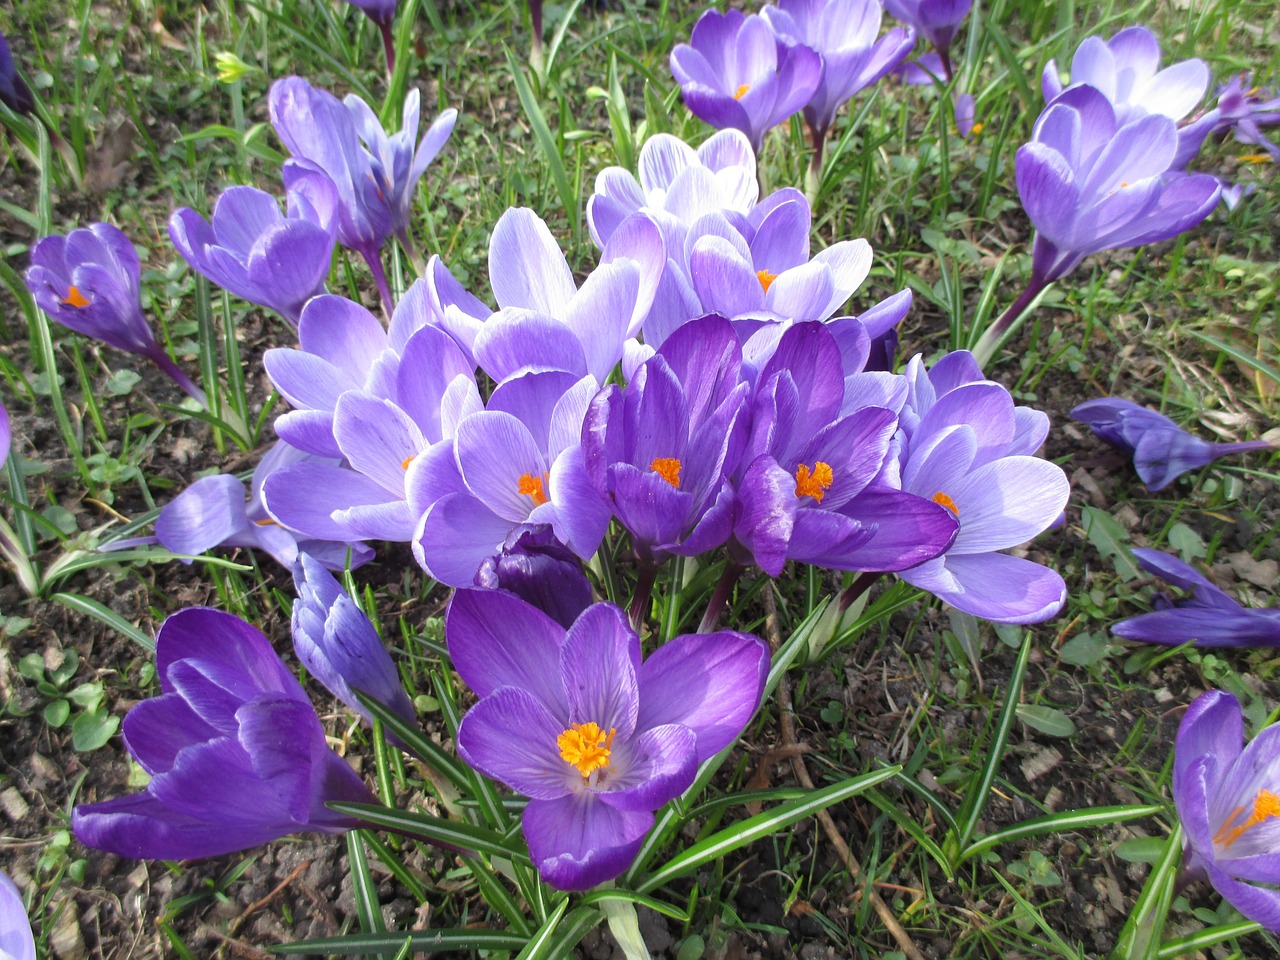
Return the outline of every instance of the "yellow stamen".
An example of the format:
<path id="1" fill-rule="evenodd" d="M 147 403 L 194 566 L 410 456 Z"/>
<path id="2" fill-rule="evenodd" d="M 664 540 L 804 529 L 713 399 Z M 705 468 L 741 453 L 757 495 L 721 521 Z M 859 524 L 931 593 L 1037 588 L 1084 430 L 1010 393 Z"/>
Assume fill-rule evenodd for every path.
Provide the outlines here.
<path id="1" fill-rule="evenodd" d="M 607 734 L 593 721 L 583 724 L 572 724 L 556 738 L 562 759 L 575 767 L 585 779 L 597 770 L 609 767 L 611 747 L 617 728 L 610 728 Z"/>
<path id="2" fill-rule="evenodd" d="M 536 477 L 529 473 L 524 473 L 518 478 L 518 494 L 530 496 L 535 506 L 540 506 L 548 502 L 548 498 L 543 477 Z"/>
<path id="3" fill-rule="evenodd" d="M 271 518 L 268 518 L 256 521 L 255 520 L 255 524 L 263 527 L 275 525 L 279 525 L 278 522 Z"/>
<path id="4" fill-rule="evenodd" d="M 62 304 L 80 308 L 90 305 L 90 301 L 84 297 L 75 285 L 71 285 L 67 297 L 62 300 Z"/>
<path id="5" fill-rule="evenodd" d="M 1262 153 L 1248 154 L 1240 156 L 1239 159 L 1242 163 L 1259 164 L 1270 162 L 1272 158 L 1268 154 Z"/>
<path id="6" fill-rule="evenodd" d="M 1226 819 L 1218 832 L 1213 839 L 1215 843 L 1219 843 L 1227 849 L 1246 832 L 1253 827 L 1267 820 L 1280 817 L 1280 796 L 1264 788 L 1259 790 L 1254 799 L 1250 816 L 1242 823 L 1232 826 L 1244 811 L 1245 807 L 1237 807 Z"/>
<path id="7" fill-rule="evenodd" d="M 416 455 L 412 455 L 405 458 L 402 462 L 402 469 L 407 471 L 411 463 L 416 459 Z"/>
<path id="8" fill-rule="evenodd" d="M 749 91 L 751 85 L 743 84 L 738 87 L 733 96 L 734 99 L 740 101 L 745 94 Z"/>
<path id="9" fill-rule="evenodd" d="M 650 468 L 676 489 L 680 489 L 680 474 L 682 467 L 681 461 L 676 458 L 656 458 L 651 461 Z"/>
<path id="10" fill-rule="evenodd" d="M 757 271 L 757 277 L 763 289 L 766 294 L 773 281 L 777 279 L 778 275 L 770 272 L 766 269 Z"/>
<path id="11" fill-rule="evenodd" d="M 803 463 L 799 464 L 796 471 L 796 483 L 795 492 L 796 496 L 809 496 L 821 503 L 826 491 L 832 485 L 834 477 L 832 468 L 828 463 L 821 461 L 816 461 L 811 472 L 809 467 Z"/>
<path id="12" fill-rule="evenodd" d="M 945 493 L 938 491 L 932 498 L 933 501 L 949 510 L 958 517 L 959 513 L 958 507 L 952 498 Z"/>
<path id="13" fill-rule="evenodd" d="M 975 137 L 981 134 L 984 128 L 984 124 L 981 121 L 973 124 L 971 131 L 971 136 Z"/>

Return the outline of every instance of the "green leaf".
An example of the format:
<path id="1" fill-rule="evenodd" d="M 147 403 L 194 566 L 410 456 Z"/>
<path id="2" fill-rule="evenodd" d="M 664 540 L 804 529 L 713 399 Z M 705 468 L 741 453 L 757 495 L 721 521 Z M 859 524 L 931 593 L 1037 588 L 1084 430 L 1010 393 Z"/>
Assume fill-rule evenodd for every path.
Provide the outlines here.
<path id="1" fill-rule="evenodd" d="M 72 729 L 72 742 L 75 749 L 81 752 L 89 752 L 104 746 L 120 727 L 120 718 L 107 713 L 106 708 L 101 706 L 93 710 L 83 712 L 76 717 Z"/>
<path id="2" fill-rule="evenodd" d="M 581 904 L 585 906 L 616 900 L 624 900 L 647 907 L 661 914 L 683 923 L 690 923 L 690 913 L 661 899 L 624 889 L 597 889 L 582 897 Z"/>
<path id="3" fill-rule="evenodd" d="M 640 892 L 647 893 L 664 884 L 744 846 L 775 833 L 830 806 L 848 799 L 893 777 L 902 767 L 894 766 L 864 774 L 812 792 L 807 797 L 782 804 L 772 810 L 750 818 L 718 832 L 679 853 L 637 886 Z"/>
<path id="4" fill-rule="evenodd" d="M 1063 662 L 1077 666 L 1089 666 L 1102 660 L 1111 653 L 1111 645 L 1105 634 L 1099 631 L 1081 633 L 1065 643 L 1059 651 L 1059 657 Z"/>
<path id="5" fill-rule="evenodd" d="M 458 821 L 446 820 L 426 814 L 391 809 L 374 804 L 334 802 L 327 805 L 332 809 L 360 819 L 369 824 L 437 843 L 505 858 L 529 862 L 527 854 L 517 843 L 509 841 L 495 831 Z"/>
<path id="6" fill-rule="evenodd" d="M 1183 561 L 1190 563 L 1196 559 L 1205 558 L 1207 554 L 1207 550 L 1200 536 L 1186 524 L 1180 522 L 1174 524 L 1168 534 L 1168 543 L 1178 551 Z"/>
<path id="7" fill-rule="evenodd" d="M 1156 960 L 1169 960 L 1194 954 L 1226 941 L 1259 932 L 1265 928 L 1257 921 L 1239 921 L 1239 922 L 1214 926 L 1186 936 L 1165 941 L 1155 953 Z"/>
<path id="8" fill-rule="evenodd" d="M 548 164 L 568 221 L 572 225 L 574 245 L 578 244 L 582 218 L 579 214 L 577 198 L 565 168 L 559 147 L 525 73 L 508 50 L 504 50 L 511 71 L 520 103 L 529 122 L 539 147 Z"/>
<path id="9" fill-rule="evenodd" d="M 1095 828 L 1115 823 L 1128 821 L 1158 814 L 1166 808 L 1161 805 L 1126 805 L 1083 809 L 1052 814 L 1029 820 L 981 838 L 965 849 L 958 858 L 958 863 L 1002 844 L 1013 842 L 1032 836 Z"/>
<path id="10" fill-rule="evenodd" d="M 70 705 L 66 700 L 58 699 L 47 704 L 42 713 L 45 722 L 54 729 L 60 728 L 67 720 L 70 714 Z"/>
<path id="11" fill-rule="evenodd" d="M 115 612 L 97 601 L 77 594 L 57 593 L 50 598 L 78 612 L 98 620 L 150 653 L 155 653 L 155 640 Z"/>
<path id="12" fill-rule="evenodd" d="M 1070 737 L 1076 732 L 1075 723 L 1063 712 L 1051 707 L 1040 705 L 1019 704 L 1016 709 L 1017 717 L 1033 729 L 1050 736 L 1061 737 Z"/>
<path id="13" fill-rule="evenodd" d="M 1086 535 L 1092 546 L 1105 558 L 1111 558 L 1116 571 L 1125 580 L 1137 579 L 1142 573 L 1128 550 L 1129 535 L 1120 523 L 1107 512 L 1090 506 L 1082 506 L 1082 519 Z"/>
<path id="14" fill-rule="evenodd" d="M 77 705 L 87 710 L 94 710 L 102 701 L 104 693 L 103 684 L 99 682 L 85 682 L 66 694 L 67 698 Z"/>
<path id="15" fill-rule="evenodd" d="M 555 949 L 557 929 L 570 901 L 566 898 L 561 900 L 546 920 L 518 955 L 517 960 L 556 960 L 558 954 L 551 952 Z"/>
<path id="16" fill-rule="evenodd" d="M 1165 848 L 1166 839 L 1161 837 L 1136 837 L 1123 841 L 1116 846 L 1115 851 L 1116 856 L 1127 862 L 1151 864 L 1157 862 Z"/>
<path id="17" fill-rule="evenodd" d="M 297 941 L 268 947 L 269 952 L 280 954 L 317 954 L 356 955 L 398 951 L 408 939 L 413 952 L 431 953 L 449 951 L 457 951 L 473 954 L 479 951 L 519 950 L 526 945 L 526 938 L 505 932 L 478 928 L 444 928 L 437 930 L 411 933 L 393 932 L 378 934 L 362 934 Z"/>

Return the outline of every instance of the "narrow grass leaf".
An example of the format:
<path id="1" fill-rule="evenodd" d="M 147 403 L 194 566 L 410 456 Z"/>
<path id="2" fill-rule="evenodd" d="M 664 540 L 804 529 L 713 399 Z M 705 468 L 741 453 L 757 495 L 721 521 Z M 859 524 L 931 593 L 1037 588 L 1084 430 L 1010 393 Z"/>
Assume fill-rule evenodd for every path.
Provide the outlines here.
<path id="1" fill-rule="evenodd" d="M 782 830 L 796 822 L 865 791 L 893 777 L 902 768 L 894 766 L 861 775 L 813 792 L 803 799 L 790 802 L 724 829 L 681 852 L 652 874 L 638 886 L 639 892 L 646 893 L 709 862 L 716 860 L 737 849 Z"/>
<path id="2" fill-rule="evenodd" d="M 1053 928 L 1049 926 L 1034 905 L 1027 901 L 1005 877 L 996 871 L 994 876 L 1018 905 L 1021 913 L 1037 927 L 1048 939 L 1059 955 L 1068 960 L 1085 960 L 1082 951 L 1067 944 Z"/>
<path id="3" fill-rule="evenodd" d="M 512 859 L 528 860 L 527 854 L 516 843 L 510 842 L 494 831 L 458 821 L 445 820 L 428 814 L 388 809 L 379 805 L 341 802 L 329 803 L 331 809 L 358 818 L 371 825 L 452 847 Z"/>
<path id="4" fill-rule="evenodd" d="M 1031 836 L 1096 828 L 1107 825 L 1151 816 L 1162 812 L 1166 808 L 1161 805 L 1123 805 L 1068 811 L 1032 819 L 981 838 L 964 849 L 957 859 L 958 863 L 1005 843 L 1015 842 Z"/>
<path id="5" fill-rule="evenodd" d="M 529 122 L 539 147 L 547 162 L 563 206 L 566 217 L 572 229 L 574 245 L 578 244 L 581 229 L 577 198 L 567 173 L 559 146 L 549 126 L 526 75 L 509 50 L 504 50 L 522 108 Z"/>
<path id="6" fill-rule="evenodd" d="M 81 614 L 94 618 L 122 636 L 127 638 L 151 654 L 155 651 L 155 639 L 143 632 L 119 614 L 97 601 L 81 595 L 66 593 L 58 593 L 49 598 Z"/>
<path id="7" fill-rule="evenodd" d="M 369 864 L 363 840 L 367 832 L 360 829 L 346 833 L 348 859 L 358 917 L 362 930 L 367 933 L 383 933 L 386 929 L 378 902 L 377 886 L 369 869 Z M 383 953 L 377 955 L 384 960 L 391 954 Z"/>
<path id="8" fill-rule="evenodd" d="M 621 889 L 596 889 L 582 898 L 581 905 L 585 906 L 617 900 L 625 900 L 648 908 L 682 923 L 690 923 L 690 913 L 663 900 L 633 891 Z"/>
<path id="9" fill-rule="evenodd" d="M 568 898 L 563 898 L 536 933 L 528 942 L 517 956 L 517 960 L 554 960 L 562 954 L 552 952 L 557 948 L 556 939 L 557 929 L 569 903 Z"/>
<path id="10" fill-rule="evenodd" d="M 1263 931 L 1264 927 L 1256 921 L 1240 921 L 1235 923 L 1219 925 L 1185 936 L 1169 940 L 1160 946 L 1155 955 L 1156 960 L 1172 960 L 1206 950 L 1223 942 Z"/>
<path id="11" fill-rule="evenodd" d="M 1109 960 L 1155 960 L 1160 943 L 1169 908 L 1174 895 L 1177 876 L 1182 862 L 1183 834 L 1181 824 L 1174 827 L 1167 840 L 1161 858 L 1156 862 L 1147 878 L 1142 891 L 1120 934 Z"/>
<path id="12" fill-rule="evenodd" d="M 444 776 L 455 786 L 461 790 L 466 789 L 470 781 L 466 770 L 453 756 L 432 741 L 418 728 L 409 724 L 402 718 L 389 710 L 379 701 L 357 691 L 356 695 L 359 700 L 383 725 L 385 729 L 395 734 L 409 750 Z"/>
<path id="13" fill-rule="evenodd" d="M 1231 357 L 1239 363 L 1266 377 L 1276 384 L 1280 384 L 1280 370 L 1257 357 L 1238 347 L 1212 336 L 1193 329 L 1187 329 L 1186 332 Z"/>
<path id="14" fill-rule="evenodd" d="M 502 931 L 468 928 L 443 928 L 435 931 L 411 933 L 391 932 L 380 934 L 364 934 L 302 940 L 291 943 L 269 946 L 267 951 L 278 954 L 308 954 L 348 956 L 399 950 L 407 939 L 413 952 L 430 953 L 457 951 L 473 954 L 480 951 L 508 951 L 522 949 L 527 938 Z"/>
<path id="15" fill-rule="evenodd" d="M 483 860 L 470 857 L 462 857 L 463 864 L 470 871 L 478 886 L 480 895 L 487 905 L 501 914 L 515 932 L 528 936 L 532 935 L 533 931 L 519 904 L 506 888 L 498 874 Z"/>

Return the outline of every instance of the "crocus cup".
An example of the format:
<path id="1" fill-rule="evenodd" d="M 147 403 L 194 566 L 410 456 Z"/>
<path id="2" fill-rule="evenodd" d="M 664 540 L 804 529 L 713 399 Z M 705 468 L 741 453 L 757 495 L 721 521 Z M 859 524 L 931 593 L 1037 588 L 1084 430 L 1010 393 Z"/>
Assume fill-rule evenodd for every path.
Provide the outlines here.
<path id="1" fill-rule="evenodd" d="M 1188 879 L 1207 880 L 1235 909 L 1273 932 L 1280 932 L 1280 892 L 1274 886 L 1280 882 L 1280 724 L 1272 724 L 1244 745 L 1242 709 L 1234 695 L 1217 690 L 1204 693 L 1191 704 L 1179 728 L 1174 749 L 1173 794 L 1177 813 L 1185 832 L 1183 871 Z"/>
<path id="2" fill-rule="evenodd" d="M 8 960 L 35 960 L 36 956 L 33 934 L 20 891 L 7 875 L 0 871 L 0 956 Z"/>
<path id="3" fill-rule="evenodd" d="M 589 607 L 566 629 L 546 614 L 506 591 L 467 589 L 456 592 L 446 617 L 446 636 L 455 668 L 481 699 L 462 720 L 457 737 L 459 753 L 473 767 L 530 798 L 521 820 L 532 860 L 548 884 L 564 890 L 585 890 L 618 876 L 631 864 L 654 820 L 653 812 L 692 785 L 698 765 L 734 741 L 758 708 L 770 662 L 768 647 L 758 637 L 730 631 L 675 637 L 642 662 L 640 642 L 620 608 L 603 602 Z"/>

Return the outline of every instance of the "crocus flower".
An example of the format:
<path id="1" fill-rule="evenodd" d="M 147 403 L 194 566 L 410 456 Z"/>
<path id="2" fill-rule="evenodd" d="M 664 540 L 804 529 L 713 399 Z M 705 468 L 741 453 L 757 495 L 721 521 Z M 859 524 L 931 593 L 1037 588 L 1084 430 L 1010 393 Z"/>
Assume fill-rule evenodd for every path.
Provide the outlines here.
<path id="1" fill-rule="evenodd" d="M 375 798 L 352 768 L 326 744 L 324 730 L 303 690 L 260 631 L 232 615 L 208 608 L 190 608 L 170 616 L 157 634 L 156 661 L 163 695 L 137 704 L 124 719 L 123 732 L 128 751 L 150 777 L 145 792 L 75 808 L 71 823 L 77 838 L 87 846 L 128 857 L 177 860 L 218 855 L 248 848 L 295 832 L 339 833 L 359 826 L 359 821 L 330 811 L 325 804 L 332 801 L 373 803 Z"/>
<path id="2" fill-rule="evenodd" d="M 0 467 L 3 467 L 10 453 L 11 441 L 11 429 L 9 416 L 5 407 L 2 401 L 0 401 Z"/>
<path id="3" fill-rule="evenodd" d="M 1075 407 L 1069 414 L 1072 418 L 1088 425 L 1095 434 L 1107 442 L 1132 454 L 1136 472 L 1150 491 L 1162 490 L 1184 473 L 1203 467 L 1223 456 L 1255 450 L 1272 450 L 1271 444 L 1262 440 L 1230 443 L 1206 441 L 1191 435 L 1168 417 L 1121 398 L 1106 397 L 1086 402 Z"/>
<path id="4" fill-rule="evenodd" d="M 625 389 L 609 384 L 591 401 L 581 433 L 588 479 L 632 536 L 633 544 L 646 563 L 673 553 L 690 557 L 724 544 L 732 531 L 734 495 L 728 476 L 737 468 L 747 425 L 749 384 L 741 379 L 742 350 L 730 322 L 713 314 L 680 326 L 640 368 Z"/>
<path id="5" fill-rule="evenodd" d="M 583 572 L 581 560 L 567 547 L 555 538 L 550 524 L 521 525 L 514 529 L 502 546 L 501 552 L 483 561 L 475 576 L 475 586 L 509 591 L 550 616 L 566 629 L 592 602 L 592 587 Z"/>
<path id="6" fill-rule="evenodd" d="M 949 81 L 953 75 L 950 50 L 960 23 L 969 12 L 972 5 L 972 0 L 885 0 L 885 9 L 890 15 L 914 28 L 917 33 L 925 37 L 935 48 L 942 79 Z"/>
<path id="7" fill-rule="evenodd" d="M 1173 796 L 1177 813 L 1185 832 L 1183 870 L 1188 879 L 1206 879 L 1235 909 L 1273 932 L 1280 932 L 1280 892 L 1273 888 L 1280 876 L 1280 724 L 1269 725 L 1244 746 L 1242 708 L 1233 694 L 1215 690 L 1204 693 L 1191 704 L 1180 725 L 1174 748 Z"/>
<path id="8" fill-rule="evenodd" d="M 584 890 L 616 877 L 631 863 L 654 820 L 653 812 L 691 786 L 699 764 L 733 742 L 758 707 L 769 664 L 768 648 L 758 637 L 729 631 L 674 637 L 642 663 L 639 639 L 619 607 L 602 603 L 587 608 L 567 630 L 538 609 L 503 591 L 458 590 L 447 613 L 446 634 L 455 669 L 481 699 L 462 720 L 457 737 L 459 753 L 472 766 L 530 798 L 521 820 L 532 860 L 546 881 L 561 890 Z"/>
<path id="9" fill-rule="evenodd" d="M 410 206 L 417 184 L 450 137 L 458 116 L 456 109 L 445 110 L 434 120 L 415 147 L 420 121 L 420 91 L 414 88 L 406 96 L 403 108 L 401 130 L 394 134 L 387 134 L 376 114 L 366 102 L 355 94 L 348 94 L 344 102 L 352 117 L 356 132 L 372 160 L 373 175 L 379 180 L 380 192 L 390 212 L 392 229 L 409 247 Z"/>
<path id="10" fill-rule="evenodd" d="M 296 328 L 303 305 L 312 297 L 322 292 L 329 273 L 336 236 L 337 195 L 331 181 L 320 173 L 310 173 L 296 178 L 288 197 L 288 214 L 282 215 L 275 197 L 249 186 L 232 186 L 223 192 L 216 203 L 211 223 L 189 207 L 176 210 L 169 220 L 169 235 L 176 249 L 197 272 L 241 298 L 275 310 Z M 308 190 L 300 190 L 303 181 L 310 181 Z"/>
<path id="11" fill-rule="evenodd" d="M 840 346 L 825 325 L 806 321 L 785 331 L 759 377 L 753 401 L 751 434 L 742 461 L 746 465 L 736 486 L 741 506 L 734 528 L 735 537 L 765 572 L 777 577 L 787 559 L 838 569 L 864 571 L 900 571 L 940 555 L 954 540 L 958 526 L 950 510 L 927 498 L 872 484 L 884 467 L 897 426 L 896 412 L 884 406 L 862 405 L 845 410 L 845 393 L 857 394 L 858 385 L 847 391 Z"/>
<path id="12" fill-rule="evenodd" d="M 381 247 L 394 230 L 393 215 L 384 191 L 384 181 L 375 170 L 373 159 L 361 144 L 350 109 L 329 92 L 312 87 L 303 77 L 291 76 L 275 81 L 269 93 L 270 119 L 278 136 L 295 161 L 286 164 L 283 172 L 287 188 L 296 179 L 318 171 L 328 176 L 336 188 L 339 206 L 337 233 L 339 243 L 361 254 L 374 274 L 384 306 L 390 311 L 392 300 L 380 259 Z"/>
<path id="13" fill-rule="evenodd" d="M 1055 615 L 1066 600 L 1066 586 L 1058 572 L 1031 561 L 999 552 L 1023 544 L 1058 522 L 1071 491 L 1062 467 L 1035 456 L 1047 433 L 1050 421 L 1042 412 L 1016 406 L 1006 387 L 985 379 L 971 354 L 960 350 L 941 359 L 926 373 L 919 355 L 908 364 L 909 398 L 900 419 L 903 429 L 899 469 L 902 489 L 938 503 L 953 513 L 960 527 L 955 540 L 943 555 L 899 574 L 903 580 L 931 593 L 960 610 L 998 623 L 1038 623 Z"/>
<path id="14" fill-rule="evenodd" d="M 1193 568 L 1176 557 L 1159 551 L 1139 548 L 1131 550 L 1140 567 L 1190 595 L 1177 600 L 1167 594 L 1158 594 L 1154 601 L 1155 609 L 1151 612 L 1117 622 L 1111 629 L 1113 634 L 1127 639 L 1176 645 L 1191 642 L 1201 646 L 1280 646 L 1280 609 L 1261 609 L 1244 607 Z"/>
<path id="15" fill-rule="evenodd" d="M 916 37 L 909 29 L 897 28 L 879 38 L 882 15 L 879 0 L 778 0 L 777 6 L 768 5 L 760 12 L 776 35 L 788 43 L 806 46 L 821 54 L 823 65 L 818 85 L 804 109 L 804 116 L 811 129 L 815 150 L 820 148 L 838 109 L 859 91 L 875 83 L 900 64 L 912 49 Z"/>
<path id="16" fill-rule="evenodd" d="M 381 26 L 390 24 L 394 17 L 398 4 L 398 0 L 347 0 L 351 5 L 360 9 L 376 24 Z"/>
<path id="17" fill-rule="evenodd" d="M 33 933 L 23 902 L 21 893 L 11 879 L 4 873 L 0 871 L 0 956 L 6 960 L 35 960 L 36 956 Z"/>
<path id="18" fill-rule="evenodd" d="M 204 405 L 205 395 L 170 358 L 157 341 L 142 311 L 140 296 L 141 263 L 131 242 L 118 228 L 106 223 L 95 223 L 64 236 L 56 235 L 41 239 L 32 252 L 26 282 L 38 305 L 49 317 L 78 332 L 125 351 L 139 355 L 155 363 L 185 391 Z"/>
<path id="19" fill-rule="evenodd" d="M 822 61 L 819 54 L 806 46 L 791 45 L 776 37 L 763 17 L 734 10 L 722 12 L 710 8 L 700 17 L 692 32 L 691 43 L 676 45 L 669 62 L 690 112 L 718 129 L 733 127 L 745 133 L 758 154 L 765 133 L 803 108 L 813 95 L 821 79 Z"/>
<path id="20" fill-rule="evenodd" d="M 156 539 L 167 549 L 174 553 L 196 556 L 218 546 L 245 547 L 263 550 L 284 567 L 292 568 L 301 549 L 333 569 L 360 566 L 373 556 L 372 550 L 360 542 L 312 539 L 278 523 L 267 512 L 263 495 L 264 484 L 271 475 L 297 463 L 315 461 L 312 457 L 283 442 L 278 442 L 264 456 L 254 471 L 249 491 L 238 477 L 224 474 L 198 479 L 161 509 L 155 525 Z"/>
<path id="21" fill-rule="evenodd" d="M 318 560 L 302 552 L 293 570 L 294 582 L 298 595 L 292 610 L 292 633 L 295 652 L 310 672 L 336 697 L 371 724 L 374 717 L 355 695 L 355 689 L 372 698 L 411 725 L 416 722 L 416 714 L 392 660 L 373 625 L 358 604 L 351 598 Z"/>
<path id="22" fill-rule="evenodd" d="M 1184 169 L 1199 150 L 1205 138 L 1215 127 L 1216 117 L 1202 118 L 1196 122 L 1180 123 L 1203 99 L 1210 80 L 1209 67 L 1200 59 L 1183 60 L 1161 70 L 1159 44 L 1154 34 L 1142 25 L 1122 30 L 1107 42 L 1096 36 L 1085 38 L 1073 56 L 1070 75 L 1071 87 L 1087 84 L 1102 93 L 1111 104 L 1121 126 L 1152 114 L 1162 115 L 1179 124 L 1177 132 L 1178 148 L 1170 169 Z M 1055 62 L 1051 59 L 1042 73 L 1042 90 L 1047 104 L 1063 93 L 1064 86 Z"/>
<path id="23" fill-rule="evenodd" d="M 29 114 L 34 110 L 34 99 L 28 86 L 19 74 L 9 46 L 4 34 L 0 32 L 0 101 L 16 113 Z"/>
<path id="24" fill-rule="evenodd" d="M 1260 93 L 1258 87 L 1248 87 L 1247 74 L 1235 75 L 1219 92 L 1217 104 L 1213 112 L 1216 117 L 1214 133 L 1231 132 L 1238 142 L 1260 146 L 1273 160 L 1280 163 L 1280 148 L 1261 131 L 1262 126 L 1280 124 L 1280 96 L 1272 97 Z"/>

